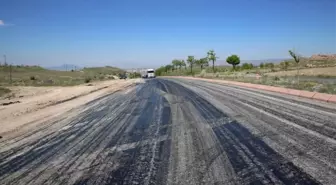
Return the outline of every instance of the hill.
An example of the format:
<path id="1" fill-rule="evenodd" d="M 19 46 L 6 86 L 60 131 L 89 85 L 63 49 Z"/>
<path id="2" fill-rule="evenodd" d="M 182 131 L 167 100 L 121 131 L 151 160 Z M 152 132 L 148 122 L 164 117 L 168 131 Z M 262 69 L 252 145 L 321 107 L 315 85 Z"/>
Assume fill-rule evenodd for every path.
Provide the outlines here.
<path id="1" fill-rule="evenodd" d="M 315 54 L 317 55 L 313 55 L 308 59 L 313 60 L 329 60 L 327 61 L 332 60 L 336 60 L 336 54 L 326 55 L 328 54 Z"/>

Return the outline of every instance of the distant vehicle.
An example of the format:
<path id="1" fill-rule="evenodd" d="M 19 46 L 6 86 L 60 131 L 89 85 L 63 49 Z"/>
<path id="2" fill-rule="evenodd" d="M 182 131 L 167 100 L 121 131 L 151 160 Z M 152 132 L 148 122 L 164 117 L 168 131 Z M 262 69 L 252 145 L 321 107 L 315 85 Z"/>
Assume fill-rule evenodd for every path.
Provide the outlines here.
<path id="1" fill-rule="evenodd" d="M 147 78 L 155 78 L 154 69 L 147 69 Z"/>

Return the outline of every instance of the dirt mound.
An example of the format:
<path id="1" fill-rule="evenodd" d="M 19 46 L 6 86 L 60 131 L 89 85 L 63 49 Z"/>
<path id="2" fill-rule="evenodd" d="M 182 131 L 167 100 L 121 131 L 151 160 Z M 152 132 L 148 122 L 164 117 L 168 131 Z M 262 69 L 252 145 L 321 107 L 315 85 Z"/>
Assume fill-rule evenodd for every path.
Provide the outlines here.
<path id="1" fill-rule="evenodd" d="M 310 60 L 336 60 L 336 54 L 327 55 L 325 54 L 319 54 L 315 55 L 312 55 L 310 58 Z"/>

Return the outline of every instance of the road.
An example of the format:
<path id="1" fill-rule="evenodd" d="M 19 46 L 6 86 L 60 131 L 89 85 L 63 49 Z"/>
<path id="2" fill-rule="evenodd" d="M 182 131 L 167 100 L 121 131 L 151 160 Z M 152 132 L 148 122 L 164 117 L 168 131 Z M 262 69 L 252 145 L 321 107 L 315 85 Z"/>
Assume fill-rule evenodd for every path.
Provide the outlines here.
<path id="1" fill-rule="evenodd" d="M 334 184 L 336 180 L 336 109 L 335 105 L 285 95 L 216 84 L 203 81 L 159 78 L 148 80 L 133 87 L 97 99 L 54 119 L 49 120 L 21 134 L 18 129 L 0 139 L 0 184 L 119 184 L 169 185 L 208 184 Z"/>

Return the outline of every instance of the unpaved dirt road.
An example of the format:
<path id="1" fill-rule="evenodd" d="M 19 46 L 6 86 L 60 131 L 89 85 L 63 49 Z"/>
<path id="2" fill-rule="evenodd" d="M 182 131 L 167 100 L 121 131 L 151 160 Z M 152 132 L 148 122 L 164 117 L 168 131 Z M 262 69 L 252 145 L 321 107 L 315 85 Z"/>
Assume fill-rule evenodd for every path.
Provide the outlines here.
<path id="1" fill-rule="evenodd" d="M 153 79 L 121 91 L 97 99 L 86 104 L 75 112 L 69 111 L 61 116 L 44 122 L 22 134 L 13 134 L 0 139 L 0 184 L 142 184 L 146 185 L 231 184 L 334 184 L 336 180 L 336 105 L 323 103 L 272 93 L 263 92 L 193 80 L 171 79 Z"/>

